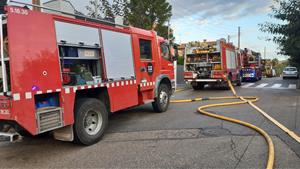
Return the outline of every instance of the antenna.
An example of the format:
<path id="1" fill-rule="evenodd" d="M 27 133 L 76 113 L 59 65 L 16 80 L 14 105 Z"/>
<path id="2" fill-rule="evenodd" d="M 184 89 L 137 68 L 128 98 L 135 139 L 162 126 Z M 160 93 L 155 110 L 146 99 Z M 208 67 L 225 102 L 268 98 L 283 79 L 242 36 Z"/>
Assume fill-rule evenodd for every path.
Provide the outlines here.
<path id="1" fill-rule="evenodd" d="M 266 50 L 267 50 L 265 45 L 264 50 L 264 59 L 266 59 Z"/>
<path id="2" fill-rule="evenodd" d="M 240 49 L 240 44 L 241 30 L 239 25 L 238 30 L 238 49 Z"/>
<path id="3" fill-rule="evenodd" d="M 40 6 L 40 0 L 32 0 L 32 4 L 39 6 Z M 33 7 L 33 10 L 36 11 L 41 11 L 40 8 L 36 7 Z"/>

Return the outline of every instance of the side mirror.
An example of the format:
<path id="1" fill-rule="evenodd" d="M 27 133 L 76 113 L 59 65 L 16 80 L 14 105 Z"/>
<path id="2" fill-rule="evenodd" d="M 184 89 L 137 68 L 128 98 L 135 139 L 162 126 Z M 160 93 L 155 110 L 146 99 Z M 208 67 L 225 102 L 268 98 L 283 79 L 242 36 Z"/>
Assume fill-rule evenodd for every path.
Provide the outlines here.
<path id="1" fill-rule="evenodd" d="M 176 55 L 172 56 L 172 61 L 177 61 L 178 59 L 178 55 L 174 54 Z"/>

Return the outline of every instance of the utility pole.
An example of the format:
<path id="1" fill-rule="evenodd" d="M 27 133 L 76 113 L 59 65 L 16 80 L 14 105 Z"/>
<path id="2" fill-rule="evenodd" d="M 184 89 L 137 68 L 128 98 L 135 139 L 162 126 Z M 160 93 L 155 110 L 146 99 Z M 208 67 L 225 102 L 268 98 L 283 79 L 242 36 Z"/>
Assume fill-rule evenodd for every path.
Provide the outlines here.
<path id="1" fill-rule="evenodd" d="M 95 0 L 95 18 L 98 18 L 98 9 L 99 1 L 97 0 Z"/>
<path id="2" fill-rule="evenodd" d="M 266 59 L 266 45 L 264 48 L 264 59 Z"/>
<path id="3" fill-rule="evenodd" d="M 240 44 L 241 30 L 239 25 L 238 30 L 238 49 L 240 49 Z"/>
<path id="4" fill-rule="evenodd" d="M 228 35 L 227 40 L 229 44 L 230 42 L 230 35 Z"/>
<path id="5" fill-rule="evenodd" d="M 170 19 L 168 22 L 168 38 L 167 36 L 168 40 L 168 41 L 170 45 L 170 31 L 171 33 L 170 26 Z"/>
<path id="6" fill-rule="evenodd" d="M 40 0 L 32 0 L 32 4 L 35 5 L 40 6 L 41 5 Z M 40 11 L 42 10 L 38 7 L 33 7 L 33 10 L 36 11 Z"/>

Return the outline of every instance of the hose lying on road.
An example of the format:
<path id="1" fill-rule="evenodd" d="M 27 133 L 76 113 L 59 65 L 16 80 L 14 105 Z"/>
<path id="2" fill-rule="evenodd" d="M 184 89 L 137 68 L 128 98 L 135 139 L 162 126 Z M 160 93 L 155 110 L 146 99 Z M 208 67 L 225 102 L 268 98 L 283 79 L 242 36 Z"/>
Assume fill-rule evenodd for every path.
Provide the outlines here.
<path id="1" fill-rule="evenodd" d="M 268 144 L 268 148 L 269 152 L 267 165 L 266 168 L 268 169 L 272 169 L 274 164 L 274 156 L 275 158 L 274 146 L 273 142 L 271 138 L 265 131 L 258 127 L 249 123 L 239 120 L 232 118 L 211 113 L 210 113 L 204 109 L 206 109 L 214 107 L 229 106 L 233 105 L 248 104 L 258 101 L 258 99 L 259 98 L 250 96 L 244 97 L 239 97 L 233 87 L 230 81 L 228 79 L 228 85 L 229 85 L 232 92 L 233 92 L 234 96 L 220 97 L 199 98 L 180 100 L 172 100 L 171 103 L 185 103 L 199 101 L 210 100 L 214 100 L 235 99 L 240 99 L 241 101 L 230 102 L 224 103 L 210 104 L 198 107 L 198 112 L 201 112 L 200 113 L 208 116 L 220 119 L 239 124 L 245 126 L 254 130 L 261 134 L 264 137 Z"/>

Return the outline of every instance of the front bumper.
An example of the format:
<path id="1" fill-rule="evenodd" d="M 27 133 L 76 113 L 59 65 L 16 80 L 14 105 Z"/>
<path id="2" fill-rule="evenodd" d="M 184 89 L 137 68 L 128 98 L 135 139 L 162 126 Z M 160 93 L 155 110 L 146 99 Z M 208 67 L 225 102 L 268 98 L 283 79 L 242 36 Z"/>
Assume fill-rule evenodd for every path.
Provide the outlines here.
<path id="1" fill-rule="evenodd" d="M 283 74 L 283 77 L 286 78 L 298 78 L 298 74 Z"/>

